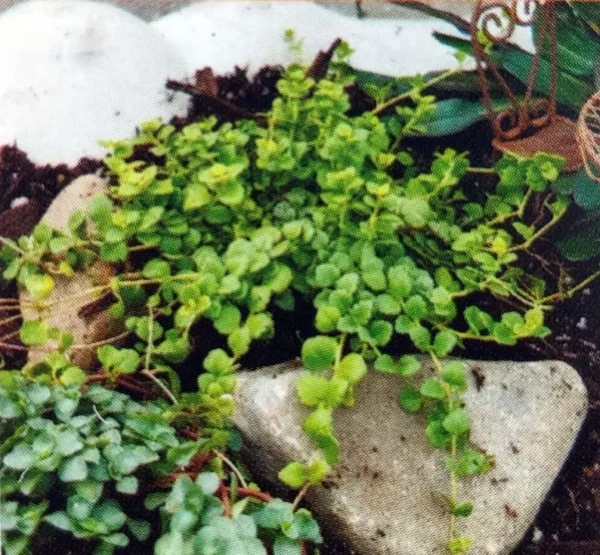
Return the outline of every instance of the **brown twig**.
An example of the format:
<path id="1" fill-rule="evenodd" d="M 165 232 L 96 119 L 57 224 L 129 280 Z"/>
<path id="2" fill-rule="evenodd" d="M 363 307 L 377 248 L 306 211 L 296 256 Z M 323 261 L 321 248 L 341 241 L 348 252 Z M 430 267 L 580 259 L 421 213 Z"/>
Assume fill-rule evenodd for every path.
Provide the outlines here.
<path id="1" fill-rule="evenodd" d="M 92 349 L 106 345 L 115 343 L 131 335 L 131 331 L 128 330 L 115 336 L 113 336 L 104 340 L 92 343 L 86 344 L 76 344 L 71 346 L 69 350 L 85 350 Z"/>
<path id="2" fill-rule="evenodd" d="M 14 312 L 22 310 L 20 304 L 2 304 L 1 306 L 0 304 L 0 309 L 3 313 L 12 311 Z"/>
<path id="3" fill-rule="evenodd" d="M 219 113 L 224 117 L 230 119 L 248 119 L 253 120 L 262 125 L 266 125 L 266 118 L 260 114 L 256 114 L 211 94 L 204 92 L 195 85 L 185 83 L 174 80 L 168 80 L 166 86 L 170 90 L 181 92 L 192 96 L 198 99 Z"/>
<path id="4" fill-rule="evenodd" d="M 196 86 L 199 91 L 204 94 L 215 97 L 218 95 L 218 83 L 211 67 L 206 67 L 196 72 Z"/>
<path id="5" fill-rule="evenodd" d="M 194 456 L 188 465 L 188 470 L 195 472 L 201 472 L 204 467 L 210 460 L 214 458 L 215 454 L 211 452 L 207 452 Z"/>
<path id="6" fill-rule="evenodd" d="M 342 41 L 339 37 L 332 44 L 329 49 L 323 51 L 319 51 L 314 60 L 309 67 L 306 73 L 306 76 L 312 78 L 316 81 L 319 81 L 325 77 L 329 66 L 337 48 L 338 48 Z"/>
<path id="7" fill-rule="evenodd" d="M 274 498 L 270 494 L 256 490 L 248 488 L 239 487 L 235 490 L 237 494 L 244 497 L 250 497 L 257 500 L 265 503 L 269 503 Z M 231 491 L 231 488 L 226 488 L 230 491 Z"/>
<path id="8" fill-rule="evenodd" d="M 199 473 L 195 472 L 180 472 L 176 473 L 172 473 L 166 476 L 163 476 L 155 480 L 154 485 L 158 488 L 168 488 L 176 482 L 179 477 L 184 476 L 188 476 L 190 479 L 195 480 Z"/>
<path id="9" fill-rule="evenodd" d="M 85 383 L 86 385 L 89 384 L 102 382 L 108 379 L 109 377 L 108 375 L 104 373 L 99 373 L 101 374 L 96 374 L 87 376 Z"/>
<path id="10" fill-rule="evenodd" d="M 0 343 L 3 342 L 5 342 L 9 340 L 14 338 L 20 334 L 20 329 L 18 329 L 16 330 L 11 332 L 1 337 L 0 338 Z"/>
<path id="11" fill-rule="evenodd" d="M 149 396 L 149 390 L 145 387 L 139 381 L 134 378 L 130 376 L 121 374 L 116 377 L 117 385 L 119 385 L 126 388 L 145 396 Z"/>
<path id="12" fill-rule="evenodd" d="M 139 394 L 146 396 L 149 394 L 149 390 L 132 377 L 127 375 L 120 374 L 113 380 L 117 385 Z M 111 376 L 104 372 L 87 376 L 85 383 L 87 385 L 94 383 L 100 383 L 112 379 Z"/>
<path id="13" fill-rule="evenodd" d="M 197 478 L 201 471 L 193 471 L 187 470 L 180 472 L 172 473 L 166 476 L 160 478 L 155 482 L 158 487 L 170 487 L 180 476 L 187 476 L 193 480 Z M 273 500 L 273 497 L 268 493 L 248 488 L 240 487 L 236 489 L 236 495 L 243 497 L 249 497 L 264 503 L 268 503 Z M 225 506 L 226 503 L 223 498 L 226 497 L 228 506 L 231 507 L 231 503 L 230 496 L 232 491 L 231 487 L 226 486 L 221 482 L 217 491 L 217 493 Z M 228 516 L 232 516 L 230 512 Z"/>
<path id="14" fill-rule="evenodd" d="M 200 437 L 198 433 L 188 428 L 183 428 L 185 429 L 180 430 L 180 434 L 188 439 L 194 440 L 195 441 L 199 440 Z"/>

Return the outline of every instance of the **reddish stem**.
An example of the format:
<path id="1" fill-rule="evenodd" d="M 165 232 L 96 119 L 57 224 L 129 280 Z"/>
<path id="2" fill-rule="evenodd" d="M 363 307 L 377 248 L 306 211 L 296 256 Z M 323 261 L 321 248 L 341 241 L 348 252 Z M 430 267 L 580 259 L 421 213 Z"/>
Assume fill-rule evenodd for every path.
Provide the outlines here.
<path id="1" fill-rule="evenodd" d="M 200 437 L 198 433 L 193 431 L 188 428 L 183 428 L 185 429 L 180 430 L 180 434 L 185 437 L 192 440 L 197 441 Z"/>
<path id="2" fill-rule="evenodd" d="M 128 376 L 123 375 L 119 375 L 117 378 L 117 384 L 125 388 L 144 396 L 146 396 L 149 394 L 149 390 L 141 385 L 141 384 L 132 378 Z"/>
<path id="3" fill-rule="evenodd" d="M 231 492 L 232 488 L 226 486 L 221 481 L 217 490 L 217 494 L 223 505 L 223 516 L 231 519 L 232 515 Z M 200 472 L 192 471 L 185 471 L 187 472 L 173 473 L 159 479 L 155 482 L 157 487 L 166 488 L 170 486 L 181 476 L 189 476 L 193 481 L 197 478 Z M 236 493 L 241 496 L 253 498 L 264 503 L 269 503 L 273 499 L 270 494 L 248 488 L 237 488 Z M 301 555 L 308 555 L 307 547 L 305 542 L 299 540 L 299 545 L 301 549 Z M 204 462 L 208 461 L 214 455 L 211 453 L 199 456 L 200 459 L 205 459 Z"/>
<path id="4" fill-rule="evenodd" d="M 247 497 L 251 497 L 255 499 L 265 503 L 269 503 L 273 499 L 271 495 L 267 493 L 255 490 L 248 488 L 240 488 L 242 487 L 236 489 L 236 494 Z M 227 488 L 230 492 L 231 492 L 231 488 Z"/>
<path id="5" fill-rule="evenodd" d="M 96 383 L 104 381 L 109 378 L 107 374 L 93 374 L 95 375 L 91 375 L 86 378 L 86 384 L 91 383 Z"/>
<path id="6" fill-rule="evenodd" d="M 194 480 L 196 479 L 199 473 L 195 472 L 181 472 L 177 473 L 172 473 L 166 476 L 161 477 L 156 480 L 155 485 L 160 488 L 166 488 L 172 485 L 179 477 L 183 476 L 187 476 Z"/>
<path id="7" fill-rule="evenodd" d="M 188 466 L 188 470 L 192 472 L 201 472 L 205 464 L 211 460 L 215 455 L 211 452 L 198 455 L 193 458 Z"/>
<path id="8" fill-rule="evenodd" d="M 218 490 L 218 494 L 224 507 L 223 512 L 223 516 L 230 518 L 232 517 L 232 508 L 229 489 L 221 482 Z"/>

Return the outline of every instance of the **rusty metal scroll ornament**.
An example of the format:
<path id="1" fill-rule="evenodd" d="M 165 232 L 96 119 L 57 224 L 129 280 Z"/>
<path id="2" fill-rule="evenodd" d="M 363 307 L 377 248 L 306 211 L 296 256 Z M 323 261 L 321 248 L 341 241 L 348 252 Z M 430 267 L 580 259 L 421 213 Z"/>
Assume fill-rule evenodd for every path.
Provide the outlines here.
<path id="1" fill-rule="evenodd" d="M 558 75 L 557 31 L 555 0 L 477 0 L 471 23 L 472 48 L 476 61 L 477 74 L 484 104 L 494 132 L 494 147 L 503 152 L 512 152 L 525 156 L 532 155 L 541 150 L 566 157 L 566 171 L 575 171 L 582 166 L 582 159 L 576 141 L 576 123 L 557 114 L 557 104 L 556 100 Z M 494 49 L 508 44 L 517 26 L 532 26 L 535 22 L 537 26 L 536 45 L 527 77 L 525 92 L 519 95 L 513 90 L 493 59 Z M 536 80 L 540 66 L 542 52 L 546 52 L 549 60 L 549 86 L 544 97 L 535 96 Z M 494 81 L 509 101 L 510 107 L 497 113 L 494 109 L 490 89 L 490 81 Z"/>
<path id="2" fill-rule="evenodd" d="M 585 166 L 586 171 L 590 178 L 600 183 L 600 92 L 597 92 L 585 103 L 579 115 L 577 134 L 578 143 Z"/>

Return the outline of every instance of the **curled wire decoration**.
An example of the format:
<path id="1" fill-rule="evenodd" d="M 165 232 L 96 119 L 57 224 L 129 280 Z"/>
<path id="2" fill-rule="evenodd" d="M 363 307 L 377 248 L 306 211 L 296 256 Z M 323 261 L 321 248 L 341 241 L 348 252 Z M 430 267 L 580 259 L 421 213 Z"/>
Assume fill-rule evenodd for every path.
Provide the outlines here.
<path id="1" fill-rule="evenodd" d="M 579 115 L 577 126 L 577 139 L 581 154 L 583 159 L 586 172 L 591 179 L 600 183 L 600 91 L 592 96 L 584 105 Z"/>
<path id="2" fill-rule="evenodd" d="M 536 0 L 516 0 L 504 1 L 500 0 L 490 1 L 486 2 L 480 2 L 475 17 L 477 29 L 483 33 L 487 39 L 495 43 L 505 43 L 511 38 L 517 25 L 522 26 L 527 26 L 532 24 L 535 20 L 537 13 L 537 4 Z"/>
<path id="3" fill-rule="evenodd" d="M 476 61 L 477 73 L 484 104 L 496 138 L 502 141 L 512 141 L 522 136 L 529 129 L 547 126 L 556 114 L 557 53 L 556 46 L 556 17 L 554 1 L 532 0 L 479 0 L 476 5 L 471 22 L 471 38 L 473 50 Z M 489 55 L 489 47 L 484 44 L 486 40 L 493 46 L 504 46 L 511 38 L 517 25 L 522 26 L 530 26 L 535 22 L 540 16 L 536 51 L 532 58 L 525 94 L 523 100 L 517 97 Z M 550 83 L 547 100 L 534 99 L 533 95 L 540 62 L 541 52 L 548 42 L 551 62 Z M 510 103 L 510 107 L 497 115 L 494 110 L 488 80 L 488 75 L 496 82 Z M 542 3 L 544 8 L 540 9 Z"/>

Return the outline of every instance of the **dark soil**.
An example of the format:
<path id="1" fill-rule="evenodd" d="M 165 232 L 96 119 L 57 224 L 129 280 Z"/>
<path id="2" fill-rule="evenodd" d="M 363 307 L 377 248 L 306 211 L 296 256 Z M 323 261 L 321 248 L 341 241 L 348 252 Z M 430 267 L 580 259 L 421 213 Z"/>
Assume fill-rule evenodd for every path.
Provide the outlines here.
<path id="1" fill-rule="evenodd" d="M 467 358 L 492 359 L 558 359 L 573 365 L 579 372 L 589 391 L 590 410 L 579 440 L 539 514 L 534 526 L 514 555 L 600 555 L 600 373 L 598 369 L 600 361 L 600 303 L 596 302 L 600 294 L 600 279 L 579 295 L 559 305 L 549 316 L 549 325 L 554 334 L 546 341 L 523 342 L 516 348 L 494 348 L 471 345 L 462 354 Z M 102 163 L 92 160 L 82 160 L 74 169 L 66 166 L 39 167 L 30 162 L 25 154 L 13 146 L 0 148 L 0 236 L 14 238 L 30 232 L 47 206 L 63 187 L 78 175 L 98 171 Z M 276 95 L 275 83 L 280 75 L 279 68 L 263 68 L 254 79 L 248 79 L 244 71 L 238 70 L 231 75 L 216 77 L 218 98 L 252 112 L 261 112 L 268 109 Z M 256 349 L 244 362 L 247 367 L 257 367 L 283 361 L 298 354 L 303 337 L 311 332 L 312 308 L 303 305 L 292 317 L 275 313 L 277 336 Z M 460 151 L 470 151 L 473 163 L 480 165 L 488 164 L 493 155 L 490 145 L 492 136 L 488 124 L 482 124 L 464 133 L 441 141 L 428 139 L 410 140 L 407 146 L 425 165 L 437 148 L 450 146 Z M 526 262 L 527 269 L 535 269 L 550 281 L 558 274 L 559 266 L 551 242 L 547 242 L 536 254 L 540 257 Z M 192 103 L 188 117 L 173 123 L 181 125 L 209 114 L 221 115 L 213 107 L 208 108 L 197 100 Z M 322 551 L 322 555 L 351 555 L 352 551 L 346 546 L 330 541 Z M 595 271 L 594 263 L 568 268 L 578 279 Z M 469 195 L 477 196 L 488 184 L 474 179 L 465 184 Z M 481 298 L 481 307 L 493 312 L 506 309 L 495 300 Z M 351 92 L 358 112 L 365 96 L 355 89 Z M 20 196 L 29 199 L 26 204 L 11 209 L 11 203 Z M 16 293 L 10 286 L 0 284 L 4 297 Z M 64 548 L 65 553 L 73 552 L 73 545 Z M 202 339 L 205 344 L 207 330 L 202 329 Z M 182 369 L 182 375 L 195 375 Z"/>
<path id="2" fill-rule="evenodd" d="M 70 169 L 67 165 L 49 166 L 37 166 L 29 160 L 26 154 L 14 146 L 3 146 L 0 151 L 0 236 L 11 238 L 16 238 L 29 232 L 52 201 L 64 186 L 80 175 L 96 172 L 102 165 L 100 161 L 84 158 L 74 167 Z M 21 199 L 23 203 L 11 209 L 11 205 L 15 199 Z"/>

